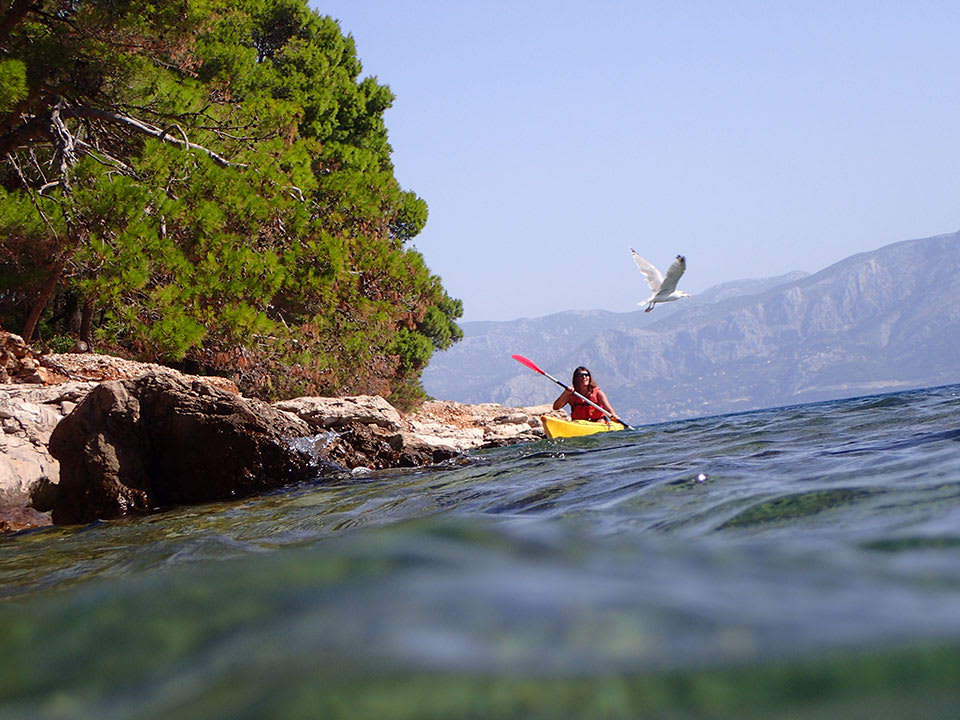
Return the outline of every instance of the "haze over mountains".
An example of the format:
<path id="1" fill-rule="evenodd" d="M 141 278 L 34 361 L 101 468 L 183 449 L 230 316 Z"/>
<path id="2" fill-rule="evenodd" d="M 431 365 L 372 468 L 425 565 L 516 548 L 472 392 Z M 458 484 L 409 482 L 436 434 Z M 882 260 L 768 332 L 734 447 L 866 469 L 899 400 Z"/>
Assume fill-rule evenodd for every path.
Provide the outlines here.
<path id="1" fill-rule="evenodd" d="M 716 286 L 689 300 L 658 306 L 650 314 L 578 311 L 516 321 L 463 323 L 464 340 L 434 357 L 423 375 L 424 388 L 435 398 L 472 403 L 493 402 L 519 406 L 551 402 L 561 391 L 555 384 L 510 359 L 513 353 L 523 354 L 566 383 L 577 365 L 587 365 L 618 411 L 628 422 L 639 424 L 960 382 L 960 233 L 900 242 L 850 257 L 812 275 L 793 273 L 778 278 L 739 281 Z M 638 300 L 645 289 L 638 277 Z"/>

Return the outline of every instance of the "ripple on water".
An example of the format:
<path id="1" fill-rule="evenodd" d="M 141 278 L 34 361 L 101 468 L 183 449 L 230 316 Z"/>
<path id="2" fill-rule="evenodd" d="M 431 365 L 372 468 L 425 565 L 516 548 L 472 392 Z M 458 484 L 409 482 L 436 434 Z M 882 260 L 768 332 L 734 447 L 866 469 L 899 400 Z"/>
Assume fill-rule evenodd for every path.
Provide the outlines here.
<path id="1" fill-rule="evenodd" d="M 837 650 L 917 642 L 921 661 L 932 641 L 960 642 L 960 534 L 960 437 L 957 392 L 933 390 L 890 397 L 842 401 L 666 424 L 567 442 L 547 441 L 475 454 L 470 464 L 431 471 L 382 473 L 298 486 L 268 496 L 71 529 L 54 528 L 0 541 L 0 656 L 8 659 L 0 690 L 20 692 L 25 718 L 38 697 L 73 703 L 88 717 L 137 716 L 129 688 L 157 687 L 157 677 L 173 686 L 186 674 L 211 702 L 210 716 L 231 716 L 218 700 L 250 687 L 270 698 L 286 696 L 291 676 L 303 679 L 305 687 L 338 686 L 343 666 L 351 662 L 370 678 L 376 666 L 396 675 L 415 667 L 426 679 L 419 688 L 447 689 L 454 671 L 521 678 L 559 673 L 558 687 L 569 687 L 573 678 L 643 676 L 657 689 L 671 682 L 649 671 L 667 667 L 690 673 L 709 668 L 697 686 L 707 697 L 717 689 L 715 669 L 733 664 L 753 678 L 787 658 L 808 657 L 821 671 L 809 687 L 830 687 L 838 675 L 829 660 Z M 958 665 L 937 662 L 919 672 L 927 680 L 948 674 L 953 688 Z M 684 695 L 663 716 L 692 714 Z M 110 653 L 89 653 L 78 664 L 78 650 L 100 647 L 106 637 Z M 753 717 L 791 714 L 774 708 L 760 704 Z M 353 711 L 365 696 L 349 694 L 343 707 Z M 903 673 L 892 661 L 888 678 Z"/>

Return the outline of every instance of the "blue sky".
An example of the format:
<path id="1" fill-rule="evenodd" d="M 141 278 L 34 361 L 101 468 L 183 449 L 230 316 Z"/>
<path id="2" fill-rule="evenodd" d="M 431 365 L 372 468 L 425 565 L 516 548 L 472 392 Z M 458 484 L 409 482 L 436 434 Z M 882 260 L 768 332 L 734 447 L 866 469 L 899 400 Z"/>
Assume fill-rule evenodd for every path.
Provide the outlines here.
<path id="1" fill-rule="evenodd" d="M 688 269 L 679 286 L 694 294 L 720 282 L 778 275 L 794 270 L 814 272 L 848 256 L 898 241 L 960 231 L 960 1 L 648 2 L 486 1 L 310 0 L 314 9 L 338 19 L 344 32 L 353 36 L 365 71 L 391 88 L 397 97 L 386 118 L 398 180 L 428 202 L 431 219 L 414 243 L 452 296 L 464 300 L 464 321 L 535 317 L 570 309 L 635 310 L 648 291 L 629 255 L 630 246 L 664 270 L 676 253 L 686 254 Z"/>

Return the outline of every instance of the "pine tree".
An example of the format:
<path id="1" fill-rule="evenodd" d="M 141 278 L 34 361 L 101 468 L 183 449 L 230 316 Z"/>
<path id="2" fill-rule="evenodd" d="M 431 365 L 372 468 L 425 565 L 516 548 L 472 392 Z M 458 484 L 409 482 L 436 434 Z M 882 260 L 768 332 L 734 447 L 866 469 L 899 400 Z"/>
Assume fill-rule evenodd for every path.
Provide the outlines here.
<path id="1" fill-rule="evenodd" d="M 408 243 L 427 222 L 427 203 L 396 183 L 383 116 L 394 96 L 373 78 L 363 78 L 352 39 L 343 35 L 337 22 L 311 11 L 304 0 L 181 0 L 159 3 L 130 0 L 45 0 L 11 3 L 0 24 L 0 268 L 0 323 L 55 346 L 58 337 L 76 336 L 110 352 L 233 376 L 247 393 L 264 396 L 374 392 L 409 402 L 421 394 L 418 376 L 433 352 L 463 337 L 455 322 L 463 311 Z"/>

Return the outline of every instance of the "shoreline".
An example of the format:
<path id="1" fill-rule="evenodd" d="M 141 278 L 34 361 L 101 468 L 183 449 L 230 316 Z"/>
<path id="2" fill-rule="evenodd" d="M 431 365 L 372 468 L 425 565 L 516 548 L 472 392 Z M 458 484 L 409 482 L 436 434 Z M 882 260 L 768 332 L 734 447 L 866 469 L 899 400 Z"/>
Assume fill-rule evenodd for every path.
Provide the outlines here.
<path id="1" fill-rule="evenodd" d="M 0 534 L 54 524 L 45 496 L 60 490 L 61 463 L 49 450 L 50 437 L 56 427 L 82 405 L 91 392 L 102 385 L 125 392 L 148 377 L 170 385 L 177 394 L 191 387 L 202 395 L 213 395 L 249 414 L 267 416 L 276 411 L 301 424 L 288 441 L 333 432 L 340 442 L 330 450 L 331 465 L 345 471 L 360 467 L 380 470 L 437 464 L 473 450 L 535 441 L 544 438 L 540 415 L 565 416 L 546 405 L 531 407 L 510 407 L 494 403 L 468 404 L 451 401 L 427 400 L 414 413 L 401 413 L 380 396 L 354 396 L 338 398 L 302 397 L 268 404 L 241 396 L 234 383 L 224 378 L 187 375 L 163 366 L 87 352 L 43 355 L 33 351 L 19 336 L 0 330 Z M 95 432 L 84 425 L 87 435 Z"/>

